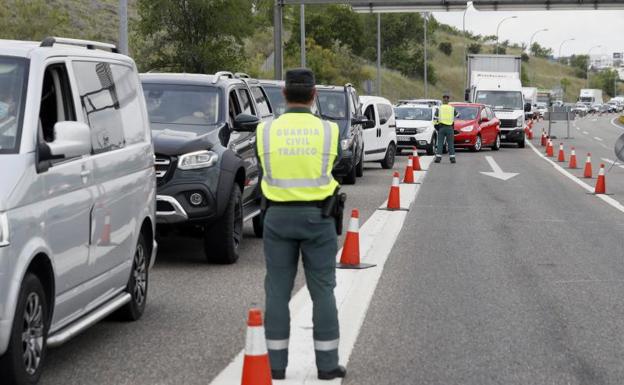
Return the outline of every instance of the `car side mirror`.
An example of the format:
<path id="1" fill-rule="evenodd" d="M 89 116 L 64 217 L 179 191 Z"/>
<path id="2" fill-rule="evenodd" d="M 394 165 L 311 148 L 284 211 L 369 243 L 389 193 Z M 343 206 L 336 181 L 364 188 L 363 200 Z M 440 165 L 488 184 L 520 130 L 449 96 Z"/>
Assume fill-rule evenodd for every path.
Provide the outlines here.
<path id="1" fill-rule="evenodd" d="M 239 132 L 254 132 L 260 122 L 259 118 L 253 115 L 247 114 L 240 114 L 235 117 L 233 130 Z"/>
<path id="2" fill-rule="evenodd" d="M 526 103 L 524 107 L 524 111 L 526 112 L 530 112 L 531 110 L 531 105 L 530 103 Z"/>
<path id="3" fill-rule="evenodd" d="M 91 154 L 91 131 L 88 125 L 82 122 L 65 121 L 63 122 L 57 122 L 54 126 L 54 141 L 47 143 L 51 156 L 57 158 L 71 158 Z"/>
<path id="4" fill-rule="evenodd" d="M 487 117 L 482 117 L 480 120 L 480 122 L 488 122 L 491 120 Z"/>

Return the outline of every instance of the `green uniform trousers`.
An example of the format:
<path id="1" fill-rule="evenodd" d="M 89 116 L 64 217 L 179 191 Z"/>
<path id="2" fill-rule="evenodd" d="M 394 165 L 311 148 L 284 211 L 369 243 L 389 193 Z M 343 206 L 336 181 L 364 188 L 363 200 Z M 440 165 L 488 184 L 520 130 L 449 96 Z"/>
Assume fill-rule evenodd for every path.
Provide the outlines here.
<path id="1" fill-rule="evenodd" d="M 442 156 L 443 152 L 443 147 L 445 139 L 448 145 L 448 150 L 451 157 L 455 157 L 454 133 L 454 129 L 452 125 L 448 125 L 440 124 L 439 127 L 437 141 L 437 145 L 436 156 Z"/>
<path id="2" fill-rule="evenodd" d="M 265 332 L 271 367 L 274 370 L 286 369 L 288 362 L 288 345 L 290 333 L 290 322 L 289 303 L 298 267 L 299 256 L 302 256 L 306 282 L 313 304 L 313 333 L 317 370 L 329 371 L 338 367 L 338 351 L 339 329 L 335 296 L 337 239 L 334 218 L 322 218 L 321 208 L 302 206 L 270 206 L 266 212 L 264 222 L 264 249 L 267 270 L 265 281 L 266 301 Z"/>

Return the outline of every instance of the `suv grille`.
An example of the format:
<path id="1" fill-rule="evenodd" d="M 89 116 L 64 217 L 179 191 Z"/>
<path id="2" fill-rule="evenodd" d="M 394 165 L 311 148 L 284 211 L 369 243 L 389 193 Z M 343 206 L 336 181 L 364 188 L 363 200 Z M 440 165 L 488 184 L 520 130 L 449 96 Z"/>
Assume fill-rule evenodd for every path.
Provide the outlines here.
<path id="1" fill-rule="evenodd" d="M 517 120 L 513 119 L 500 119 L 500 127 L 503 128 L 515 128 L 516 126 Z"/>
<path id="2" fill-rule="evenodd" d="M 172 170 L 172 165 L 173 163 L 170 157 L 162 155 L 156 154 L 155 165 L 156 176 L 159 183 L 164 181 L 165 176 Z"/>

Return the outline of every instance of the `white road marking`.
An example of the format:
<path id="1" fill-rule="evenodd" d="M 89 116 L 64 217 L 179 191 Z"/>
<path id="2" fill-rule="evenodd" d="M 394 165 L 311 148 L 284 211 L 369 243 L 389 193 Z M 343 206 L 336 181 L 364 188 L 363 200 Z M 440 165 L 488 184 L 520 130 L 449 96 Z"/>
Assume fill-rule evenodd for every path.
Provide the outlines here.
<path id="1" fill-rule="evenodd" d="M 602 143 L 599 143 L 601 147 L 605 148 L 606 149 L 610 148 L 609 147 Z"/>
<path id="2" fill-rule="evenodd" d="M 563 168 L 553 161 L 549 159 L 544 155 L 531 143 L 527 141 L 527 143 L 537 155 L 543 159 L 548 162 L 558 171 L 564 175 L 584 189 L 588 192 L 593 193 L 595 188 L 586 183 Z M 621 212 L 624 213 L 624 206 L 618 201 L 612 198 L 611 196 L 599 194 L 595 196 Z"/>
<path id="3" fill-rule="evenodd" d="M 576 129 L 580 131 L 580 128 L 576 126 L 575 127 Z"/>
<path id="4" fill-rule="evenodd" d="M 496 178 L 505 181 L 510 179 L 518 175 L 518 173 L 510 173 L 504 172 L 501 168 L 496 162 L 492 156 L 485 156 L 486 159 L 493 171 L 494 172 L 479 172 L 482 174 Z"/>
<path id="5" fill-rule="evenodd" d="M 610 159 L 606 158 L 601 158 L 604 162 L 610 164 L 610 165 L 613 164 L 613 165 L 618 167 L 624 169 L 624 165 L 622 164 L 618 164 L 617 161 L 614 161 Z"/>
<path id="6" fill-rule="evenodd" d="M 602 138 L 598 137 L 593 137 L 595 140 L 603 142 L 602 141 L 604 140 Z"/>
<path id="7" fill-rule="evenodd" d="M 586 135 L 590 134 L 586 131 L 581 132 Z"/>
<path id="8" fill-rule="evenodd" d="M 378 264 L 377 266 L 366 270 L 337 270 L 336 274 L 337 284 L 335 292 L 340 324 L 340 336 L 339 356 L 343 365 L 347 364 L 363 323 L 371 300 L 389 254 L 401 230 L 407 214 L 406 210 L 393 212 L 377 210 L 360 229 L 360 250 L 362 262 Z M 291 318 L 291 331 L 289 347 L 289 364 L 286 374 L 286 380 L 278 383 L 286 385 L 319 384 L 341 384 L 341 378 L 330 381 L 317 381 L 312 334 L 312 303 L 307 289 L 304 285 L 293 297 L 290 302 Z M 233 360 L 210 384 L 215 385 L 228 385 L 240 383 L 244 356 L 243 350 Z M 418 195 L 420 185 L 400 184 L 401 207 L 409 207 Z M 424 168 L 428 169 L 433 157 L 420 157 Z M 420 180 L 426 175 L 426 171 L 417 171 Z M 339 250 L 337 255 L 339 259 L 342 250 Z M 241 319 L 241 327 L 246 323 Z"/>

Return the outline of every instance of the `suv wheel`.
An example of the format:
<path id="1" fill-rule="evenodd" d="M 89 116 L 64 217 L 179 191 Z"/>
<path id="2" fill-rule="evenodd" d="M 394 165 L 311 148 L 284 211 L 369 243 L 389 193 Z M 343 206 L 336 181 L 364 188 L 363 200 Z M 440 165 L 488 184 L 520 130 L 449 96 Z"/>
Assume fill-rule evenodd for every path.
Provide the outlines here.
<path id="1" fill-rule="evenodd" d="M 11 331 L 8 349 L 0 359 L 0 378 L 10 384 L 35 384 L 40 378 L 46 353 L 47 325 L 49 308 L 42 284 L 38 278 L 33 273 L 26 273 L 20 291 Z"/>
<path id="2" fill-rule="evenodd" d="M 362 151 L 359 163 L 356 166 L 356 176 L 359 177 L 363 177 L 364 173 L 364 154 L 363 149 Z"/>
<path id="3" fill-rule="evenodd" d="M 433 134 L 431 140 L 429 144 L 426 148 L 426 154 L 430 156 L 433 155 L 435 155 L 437 143 L 437 135 L 435 134 Z"/>
<path id="4" fill-rule="evenodd" d="M 342 182 L 347 185 L 354 185 L 356 182 L 356 166 L 354 165 L 342 179 Z"/>
<path id="5" fill-rule="evenodd" d="M 233 264 L 239 259 L 238 248 L 243 236 L 242 232 L 243 226 L 243 218 L 242 195 L 239 186 L 234 185 L 231 190 L 230 200 L 221 220 L 216 222 L 211 226 L 206 226 L 204 237 L 204 251 L 207 261 L 220 264 Z"/>
<path id="6" fill-rule="evenodd" d="M 383 169 L 390 169 L 394 166 L 395 160 L 396 151 L 396 147 L 394 143 L 390 143 L 386 151 L 385 158 L 381 161 L 381 165 Z"/>
<path id="7" fill-rule="evenodd" d="M 142 234 L 140 234 L 134 254 L 131 274 L 128 282 L 126 291 L 131 295 L 131 301 L 123 307 L 119 311 L 122 318 L 129 321 L 135 321 L 140 319 L 145 309 L 148 289 L 149 250 Z"/>

